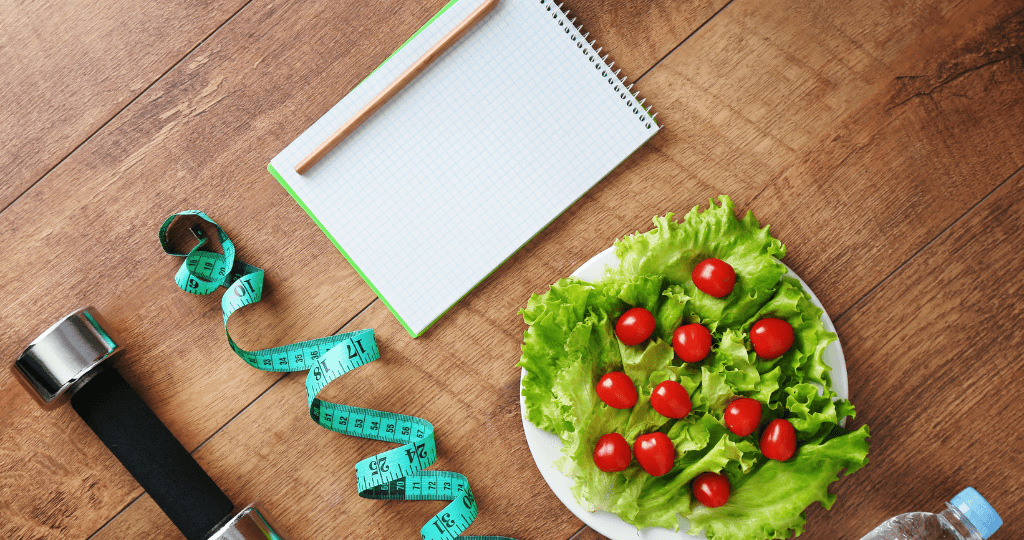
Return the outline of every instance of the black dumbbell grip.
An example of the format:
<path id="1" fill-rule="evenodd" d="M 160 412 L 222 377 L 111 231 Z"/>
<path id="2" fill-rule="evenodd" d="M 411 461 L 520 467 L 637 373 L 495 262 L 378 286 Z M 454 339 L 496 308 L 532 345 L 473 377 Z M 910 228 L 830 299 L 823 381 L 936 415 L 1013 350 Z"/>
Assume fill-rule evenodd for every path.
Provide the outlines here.
<path id="1" fill-rule="evenodd" d="M 74 393 L 70 400 L 74 409 L 153 499 L 188 540 L 207 540 L 217 527 L 232 515 L 233 505 L 228 498 L 114 368 L 108 366 Z"/>

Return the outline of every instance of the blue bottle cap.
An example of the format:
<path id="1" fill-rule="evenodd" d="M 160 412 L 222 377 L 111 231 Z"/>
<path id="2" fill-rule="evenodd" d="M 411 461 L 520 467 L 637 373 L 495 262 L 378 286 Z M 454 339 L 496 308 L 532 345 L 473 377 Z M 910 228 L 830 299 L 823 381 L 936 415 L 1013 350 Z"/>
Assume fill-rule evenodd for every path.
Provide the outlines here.
<path id="1" fill-rule="evenodd" d="M 1002 525 L 1003 521 L 994 509 L 975 488 L 969 487 L 958 494 L 952 499 L 951 504 L 961 511 L 981 535 L 983 539 L 987 539 Z"/>

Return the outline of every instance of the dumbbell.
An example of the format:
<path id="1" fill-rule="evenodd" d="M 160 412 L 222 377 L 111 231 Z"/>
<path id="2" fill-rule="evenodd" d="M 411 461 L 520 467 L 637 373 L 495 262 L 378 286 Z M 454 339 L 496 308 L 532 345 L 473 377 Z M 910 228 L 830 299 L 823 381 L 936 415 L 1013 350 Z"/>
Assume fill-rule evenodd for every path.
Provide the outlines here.
<path id="1" fill-rule="evenodd" d="M 67 316 L 52 326 L 31 343 L 15 362 L 16 370 L 45 403 L 49 404 L 65 393 L 69 394 L 72 407 L 164 512 L 188 540 L 283 540 L 255 506 L 249 505 L 235 513 L 234 505 L 125 380 L 108 360 L 123 349 L 120 338 L 94 308 L 86 307 Z"/>

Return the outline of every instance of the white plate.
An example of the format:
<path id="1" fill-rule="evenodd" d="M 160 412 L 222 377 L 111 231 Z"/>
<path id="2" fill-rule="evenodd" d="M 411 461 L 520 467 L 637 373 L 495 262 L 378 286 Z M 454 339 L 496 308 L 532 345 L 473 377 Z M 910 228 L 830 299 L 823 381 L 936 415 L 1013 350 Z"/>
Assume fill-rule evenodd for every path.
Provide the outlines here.
<path id="1" fill-rule="evenodd" d="M 526 419 L 521 383 L 520 394 L 521 414 L 526 438 L 533 457 L 543 477 L 555 494 L 566 507 L 587 525 L 612 540 L 640 539 L 645 540 L 704 540 L 704 535 L 695 536 L 684 533 L 690 527 L 682 518 L 679 532 L 659 527 L 639 529 L 621 519 L 618 515 L 604 511 L 588 512 L 577 502 L 571 492 L 572 481 L 554 468 L 553 464 L 561 455 L 561 440 L 555 435 L 539 429 Z M 831 367 L 832 386 L 839 398 L 848 399 L 848 387 L 847 372 L 843 353 L 838 340 L 833 342 L 824 350 L 823 361 Z M 614 252 L 614 247 L 610 247 L 585 263 L 571 275 L 587 281 L 598 281 L 602 276 L 605 266 L 612 266 L 617 262 Z M 822 321 L 826 330 L 835 332 L 834 325 L 815 295 L 799 276 L 789 270 L 787 275 L 799 280 L 804 290 L 808 292 L 814 305 L 823 309 Z M 520 376 L 525 376 L 525 369 Z"/>

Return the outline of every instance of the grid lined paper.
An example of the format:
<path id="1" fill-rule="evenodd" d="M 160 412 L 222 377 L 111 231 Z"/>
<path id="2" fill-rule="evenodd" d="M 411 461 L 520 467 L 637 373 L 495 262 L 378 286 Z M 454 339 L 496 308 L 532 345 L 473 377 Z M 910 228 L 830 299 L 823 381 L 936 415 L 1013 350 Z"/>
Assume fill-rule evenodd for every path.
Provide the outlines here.
<path id="1" fill-rule="evenodd" d="M 481 0 L 457 0 L 270 162 L 272 167 L 413 336 L 417 335 L 655 133 L 659 129 L 551 0 L 501 0 L 495 10 L 302 177 L 293 167 L 481 4 Z"/>

